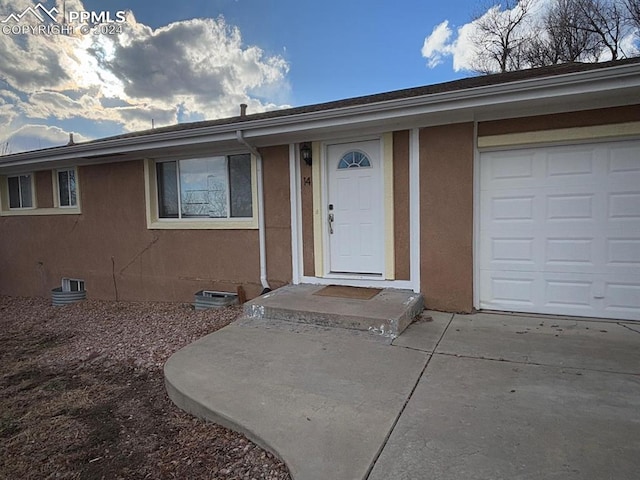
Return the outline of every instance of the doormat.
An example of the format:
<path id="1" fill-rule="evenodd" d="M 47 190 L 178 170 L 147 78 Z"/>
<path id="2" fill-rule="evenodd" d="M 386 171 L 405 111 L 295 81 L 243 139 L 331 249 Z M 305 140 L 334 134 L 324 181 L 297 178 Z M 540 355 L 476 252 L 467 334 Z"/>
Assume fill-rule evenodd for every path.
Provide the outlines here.
<path id="1" fill-rule="evenodd" d="M 382 289 L 376 288 L 366 288 L 346 286 L 330 285 L 314 293 L 313 295 L 353 299 L 368 300 L 374 297 L 383 290 Z"/>

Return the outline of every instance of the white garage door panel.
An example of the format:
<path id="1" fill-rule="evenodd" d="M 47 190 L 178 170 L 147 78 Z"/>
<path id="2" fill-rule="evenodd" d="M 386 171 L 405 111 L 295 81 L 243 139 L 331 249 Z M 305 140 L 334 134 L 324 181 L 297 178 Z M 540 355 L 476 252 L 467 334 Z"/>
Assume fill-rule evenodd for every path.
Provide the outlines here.
<path id="1" fill-rule="evenodd" d="M 640 320 L 640 140 L 586 145 L 538 148 L 482 153 L 480 163 L 480 189 L 479 288 L 480 308 Z"/>

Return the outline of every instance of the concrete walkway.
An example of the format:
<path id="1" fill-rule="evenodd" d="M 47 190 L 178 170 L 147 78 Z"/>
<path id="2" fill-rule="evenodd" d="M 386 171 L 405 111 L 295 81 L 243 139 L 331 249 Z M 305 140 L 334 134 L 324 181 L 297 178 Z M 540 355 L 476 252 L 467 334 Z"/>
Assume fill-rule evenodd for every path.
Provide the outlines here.
<path id="1" fill-rule="evenodd" d="M 294 480 L 483 479 L 637 479 L 640 468 L 640 324 L 485 314 L 463 316 L 431 312 L 434 320 L 414 322 L 391 346 L 366 333 L 281 322 L 243 319 L 180 350 L 164 366 L 168 392 L 176 404 L 187 411 L 238 430 L 285 460 Z"/>

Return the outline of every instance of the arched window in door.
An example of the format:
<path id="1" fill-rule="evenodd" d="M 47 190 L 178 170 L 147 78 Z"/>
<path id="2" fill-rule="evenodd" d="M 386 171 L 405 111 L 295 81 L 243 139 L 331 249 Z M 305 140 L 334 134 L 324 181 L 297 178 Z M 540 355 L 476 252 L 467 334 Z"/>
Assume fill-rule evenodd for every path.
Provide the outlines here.
<path id="1" fill-rule="evenodd" d="M 350 151 L 343 155 L 338 164 L 338 169 L 358 168 L 367 167 L 371 167 L 371 163 L 367 155 L 360 151 L 354 150 L 355 151 Z"/>

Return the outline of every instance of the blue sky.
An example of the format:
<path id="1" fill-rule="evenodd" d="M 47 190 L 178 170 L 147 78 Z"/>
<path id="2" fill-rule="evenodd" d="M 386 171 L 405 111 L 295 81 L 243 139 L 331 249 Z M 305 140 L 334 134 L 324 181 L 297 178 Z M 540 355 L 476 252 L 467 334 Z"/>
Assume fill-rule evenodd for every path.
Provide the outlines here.
<path id="1" fill-rule="evenodd" d="M 315 3 L 298 0 L 154 0 L 16 0 L 0 0 L 0 155 L 66 144 L 72 132 L 76 142 L 183 122 L 229 117 L 238 114 L 240 103 L 248 103 L 250 113 L 335 100 L 452 80 L 474 74 L 469 70 L 473 52 L 468 39 L 473 29 L 472 14 L 482 14 L 485 0 L 431 2 L 423 0 L 325 0 Z M 70 17 L 71 13 L 110 13 L 112 20 L 122 11 L 124 22 L 105 25 L 117 30 L 99 32 L 93 23 L 80 22 Z M 38 27 L 62 27 L 68 28 L 65 32 L 34 33 Z M 552 0 L 532 0 L 540 10 Z"/>
<path id="2" fill-rule="evenodd" d="M 241 102 L 249 103 L 249 112 L 304 105 L 451 80 L 469 75 L 470 71 L 454 70 L 450 59 L 431 69 L 420 51 L 433 29 L 447 19 L 451 26 L 464 25 L 470 18 L 473 4 L 463 1 L 431 2 L 413 0 L 381 1 L 331 0 L 312 2 L 288 0 L 216 0 L 212 1 L 120 0 L 65 0 L 64 11 L 111 12 L 128 11 L 127 21 L 118 35 L 58 35 L 15 34 L 11 31 L 0 32 L 0 154 L 65 144 L 72 132 L 76 141 L 103 137 L 157 126 L 235 115 Z M 35 0 L 0 0 L 0 21 L 38 6 Z M 16 22 L 6 20 L 1 26 L 41 24 L 29 13 Z M 43 0 L 44 8 L 63 10 L 63 0 Z"/>
<path id="3" fill-rule="evenodd" d="M 409 0 L 389 1 L 330 0 L 314 2 L 287 0 L 226 0 L 177 2 L 138 0 L 108 1 L 109 9 L 132 9 L 138 21 L 155 28 L 177 21 L 203 17 L 216 18 L 222 14 L 228 24 L 238 26 L 245 44 L 258 46 L 269 54 L 282 56 L 289 64 L 288 78 L 291 89 L 287 101 L 293 105 L 303 105 L 443 81 L 464 76 L 464 72 L 454 72 L 450 64 L 434 69 L 427 68 L 421 50 L 425 38 L 437 24 L 446 19 L 455 24 L 463 24 L 469 21 L 472 2 L 459 0 L 435 2 Z M 98 0 L 84 1 L 87 9 L 103 9 L 106 2 Z"/>

